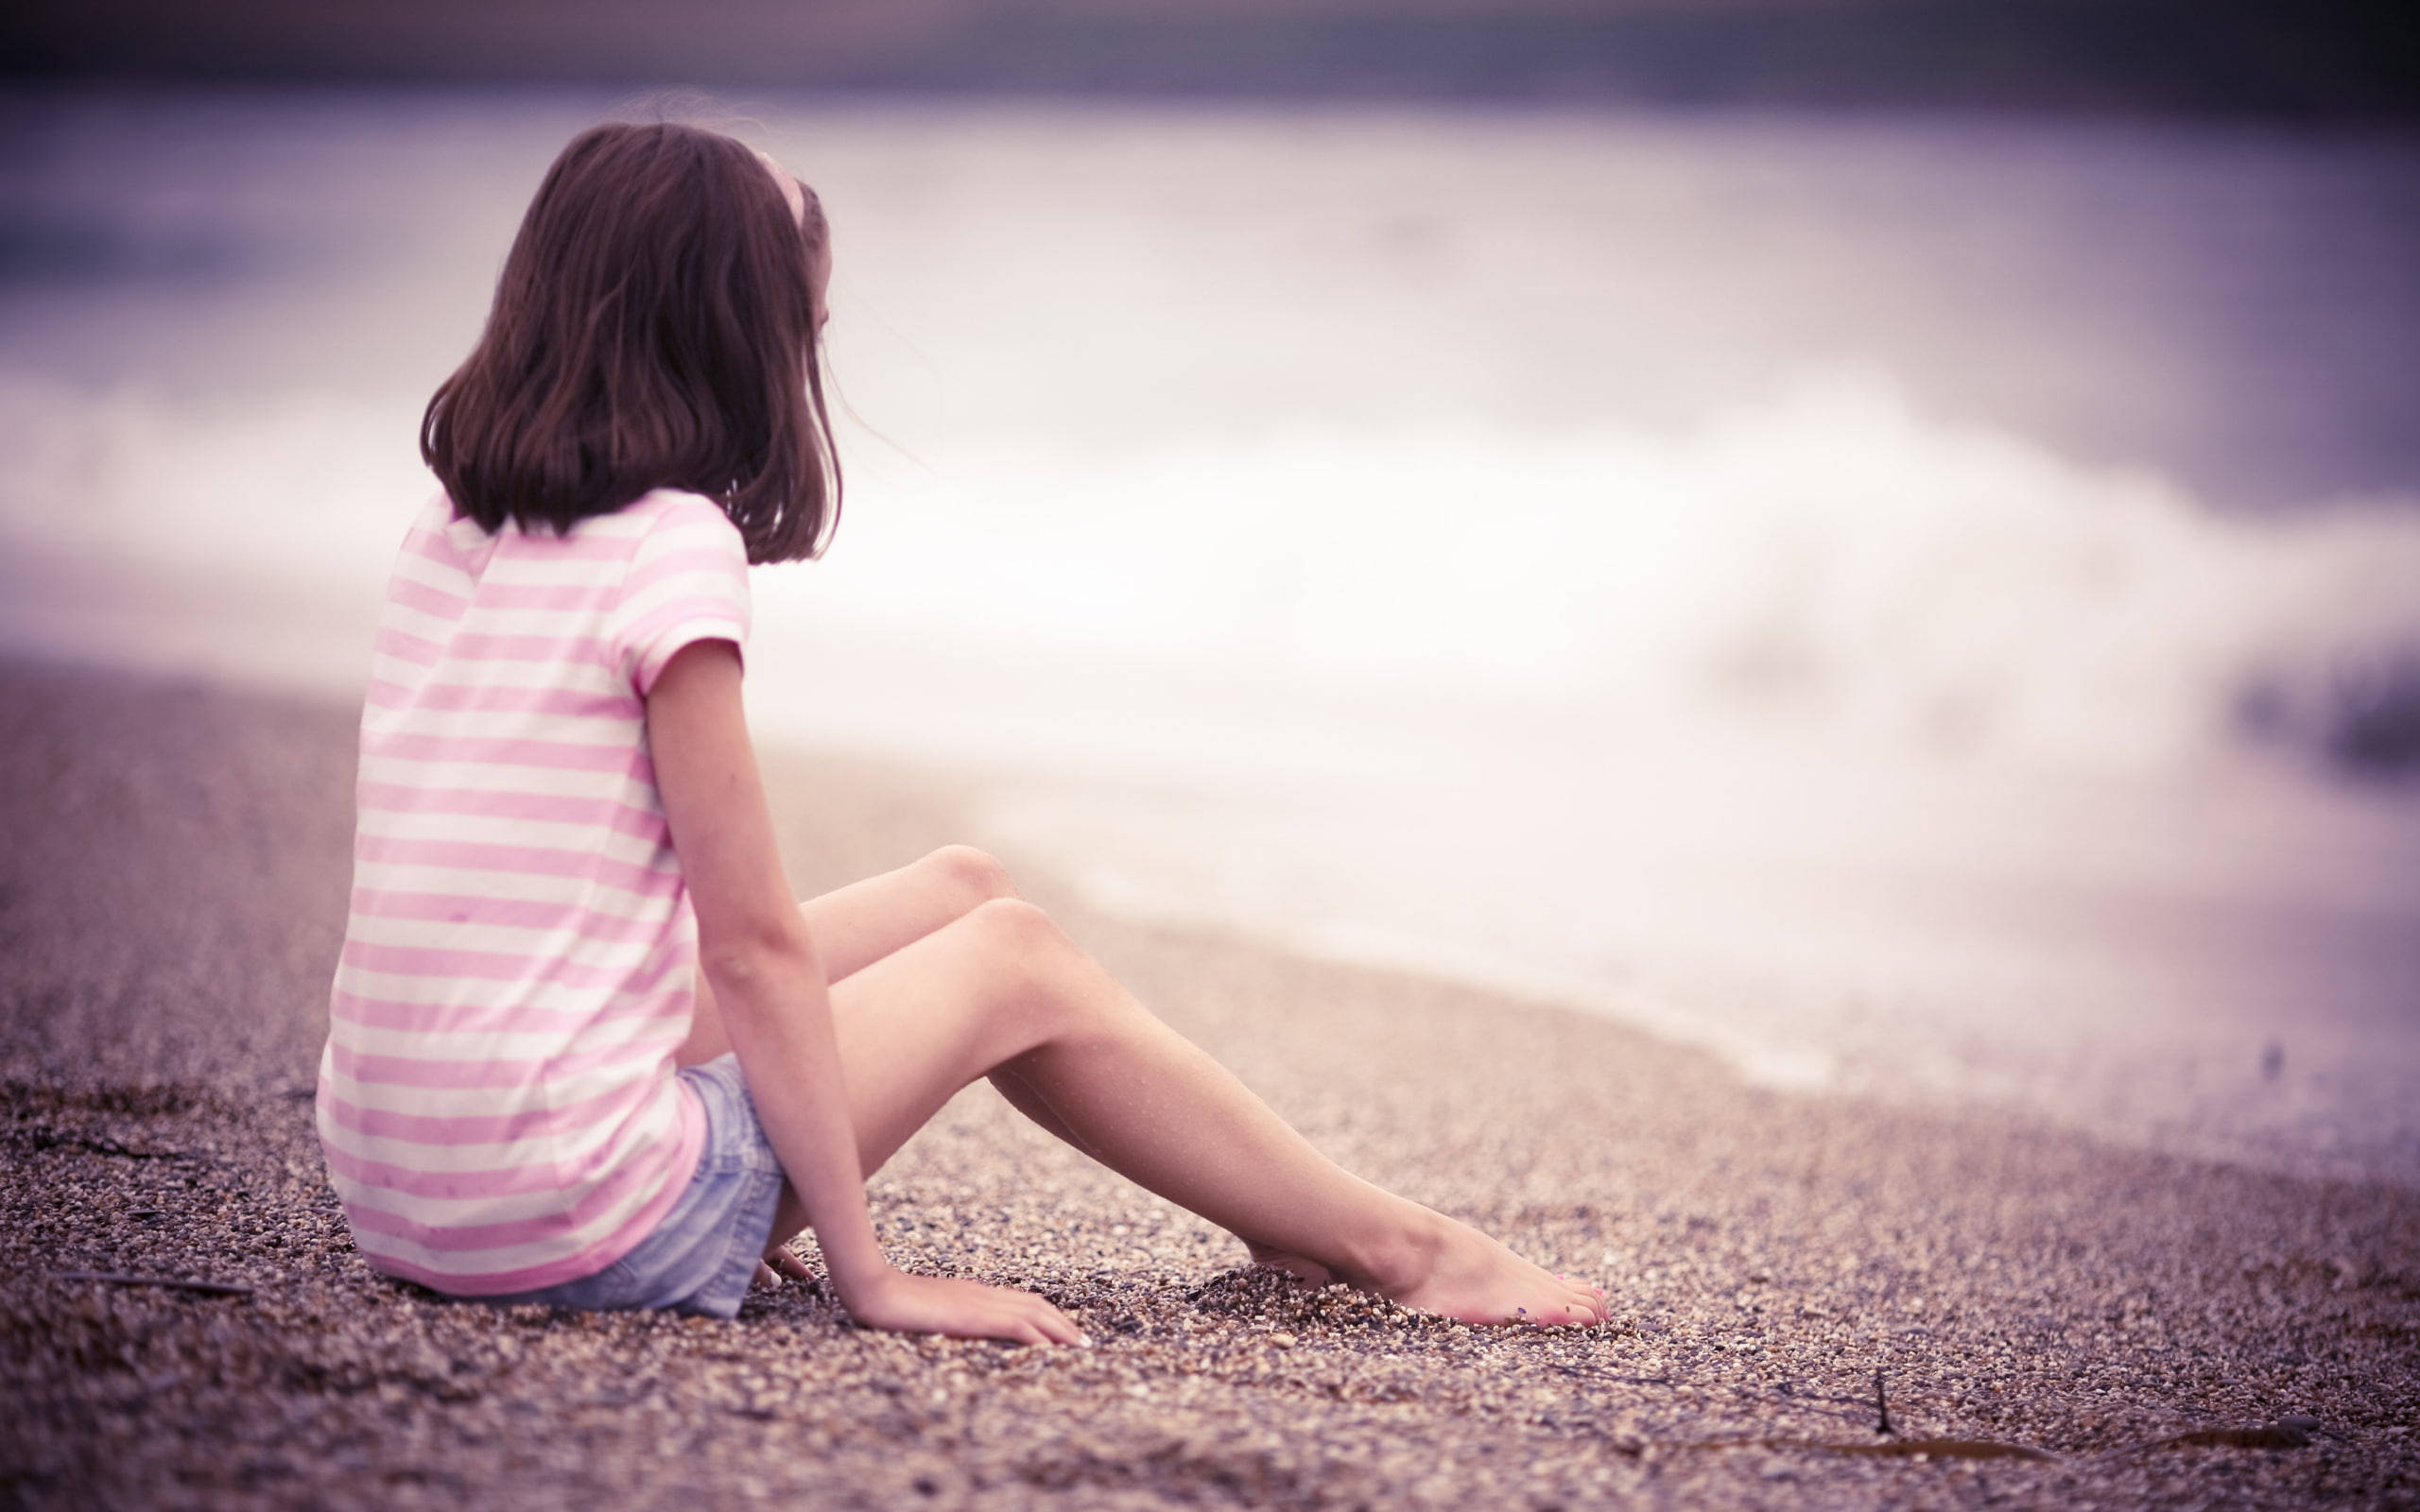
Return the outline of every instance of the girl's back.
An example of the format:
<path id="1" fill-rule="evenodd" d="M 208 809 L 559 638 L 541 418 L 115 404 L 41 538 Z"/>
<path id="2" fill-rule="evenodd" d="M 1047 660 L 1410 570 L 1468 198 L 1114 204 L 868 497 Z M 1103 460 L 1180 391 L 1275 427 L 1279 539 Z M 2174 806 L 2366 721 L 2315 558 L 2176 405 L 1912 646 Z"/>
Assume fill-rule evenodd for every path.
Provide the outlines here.
<path id="1" fill-rule="evenodd" d="M 695 1162 L 702 1127 L 696 1101 L 675 1083 L 672 1059 L 690 1025 L 695 932 L 647 751 L 644 696 L 672 653 L 699 639 L 744 640 L 749 611 L 744 541 L 720 507 L 695 494 L 663 490 L 563 532 L 486 531 L 439 496 L 410 529 L 389 589 L 363 718 L 354 892 L 321 1074 L 318 1122 L 359 1247 L 380 1268 L 464 1296 L 526 1291 L 596 1272 L 653 1228 Z"/>

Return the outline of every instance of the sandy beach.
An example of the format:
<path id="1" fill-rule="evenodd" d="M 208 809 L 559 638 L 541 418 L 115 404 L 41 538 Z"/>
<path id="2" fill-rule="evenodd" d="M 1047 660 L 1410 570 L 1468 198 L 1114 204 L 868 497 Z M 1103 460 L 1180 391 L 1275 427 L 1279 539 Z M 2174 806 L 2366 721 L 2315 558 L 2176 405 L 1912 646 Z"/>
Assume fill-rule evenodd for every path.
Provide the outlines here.
<path id="1" fill-rule="evenodd" d="M 2158 1505 L 2420 1506 L 2420 1192 L 2310 1181 L 2128 1151 L 1996 1115 L 1958 1117 L 1743 1088 L 1711 1059 L 1585 1015 L 1416 977 L 1290 957 L 1246 939 L 1142 927 L 1089 912 L 1011 853 L 1022 885 L 1173 1024 L 1199 1040 L 1343 1163 L 1607 1287 L 1616 1320 L 1593 1331 L 1477 1331 L 1246 1271 L 1240 1244 L 1058 1147 L 978 1087 L 956 1102 L 872 1184 L 877 1228 L 901 1264 L 1035 1288 L 1074 1313 L 1099 1348 L 1048 1351 L 863 1332 L 809 1286 L 756 1293 L 736 1321 L 488 1310 L 381 1280 L 354 1256 L 322 1172 L 308 1105 L 347 883 L 354 713 L 341 706 L 46 665 L 1 662 L 0 1057 L 8 1155 L 0 1191 L 0 1482 L 10 1505 L 1010 1506 Z M 771 762 L 795 883 L 816 891 L 965 837 L 955 815 L 980 779 L 801 754 Z"/>

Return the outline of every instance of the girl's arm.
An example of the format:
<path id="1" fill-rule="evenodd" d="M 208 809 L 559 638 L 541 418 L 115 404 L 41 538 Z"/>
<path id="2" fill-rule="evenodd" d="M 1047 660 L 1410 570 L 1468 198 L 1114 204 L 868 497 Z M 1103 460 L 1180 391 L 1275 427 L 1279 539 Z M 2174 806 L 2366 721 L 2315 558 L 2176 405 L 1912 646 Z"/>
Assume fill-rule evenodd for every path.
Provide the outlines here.
<path id="1" fill-rule="evenodd" d="M 814 1229 L 839 1298 L 859 1324 L 884 1329 L 1074 1343 L 1082 1337 L 1072 1322 L 1038 1297 L 965 1281 L 908 1276 L 890 1265 L 879 1250 L 866 1209 L 862 1173 L 834 1034 L 824 971 L 786 881 L 741 704 L 741 662 L 732 642 L 697 641 L 674 655 L 647 696 L 647 726 L 657 783 L 698 919 L 700 960 L 772 1147 Z"/>

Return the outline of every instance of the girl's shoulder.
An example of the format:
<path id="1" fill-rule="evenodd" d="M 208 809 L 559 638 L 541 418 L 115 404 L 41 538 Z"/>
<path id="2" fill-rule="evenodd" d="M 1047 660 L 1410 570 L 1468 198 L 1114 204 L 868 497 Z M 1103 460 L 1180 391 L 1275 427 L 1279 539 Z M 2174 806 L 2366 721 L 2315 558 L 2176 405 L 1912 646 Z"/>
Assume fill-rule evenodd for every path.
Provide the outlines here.
<path id="1" fill-rule="evenodd" d="M 509 520 L 493 536 L 462 513 L 441 490 L 419 511 L 410 533 L 411 540 L 441 541 L 451 557 L 484 560 L 501 544 L 515 560 L 572 558 L 594 562 L 621 561 L 627 565 L 639 558 L 669 553 L 707 552 L 746 562 L 746 540 L 721 506 L 706 496 L 686 490 L 666 489 L 653 490 L 617 510 L 580 518 L 561 533 L 547 527 L 532 532 Z"/>
<path id="2" fill-rule="evenodd" d="M 616 512 L 648 520 L 656 527 L 699 527 L 727 531 L 737 537 L 738 528 L 718 502 L 694 491 L 667 488 L 653 490 Z"/>
<path id="3" fill-rule="evenodd" d="M 609 514 L 591 516 L 577 523 L 570 533 L 576 536 L 586 530 L 597 537 L 642 539 L 658 543 L 668 538 L 678 538 L 686 545 L 732 545 L 744 553 L 744 537 L 721 506 L 704 495 L 682 490 L 659 489 Z"/>

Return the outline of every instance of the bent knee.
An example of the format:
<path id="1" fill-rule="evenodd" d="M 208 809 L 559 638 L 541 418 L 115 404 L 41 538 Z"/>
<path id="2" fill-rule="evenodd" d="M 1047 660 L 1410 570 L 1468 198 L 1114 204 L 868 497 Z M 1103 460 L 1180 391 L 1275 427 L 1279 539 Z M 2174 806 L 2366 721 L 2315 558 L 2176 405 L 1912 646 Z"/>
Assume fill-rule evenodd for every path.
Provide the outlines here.
<path id="1" fill-rule="evenodd" d="M 1080 958 L 1075 945 L 1044 910 L 1018 898 L 996 898 L 980 904 L 961 921 L 981 959 L 982 970 L 1006 990 L 1006 1000 L 1029 1005 L 1055 1001 L 1065 995 L 1053 989 L 1063 985 Z"/>
<path id="2" fill-rule="evenodd" d="M 1018 895 L 1005 866 L 990 853 L 971 846 L 955 844 L 940 848 L 925 857 L 920 865 L 940 875 L 954 891 L 965 899 L 970 909 L 991 900 L 1014 900 Z"/>
<path id="3" fill-rule="evenodd" d="M 988 951 L 1013 960 L 1046 961 L 1072 948 L 1065 935 L 1043 909 L 1017 897 L 995 897 L 977 906 L 967 917 L 966 923 L 978 932 Z"/>
<path id="4" fill-rule="evenodd" d="M 999 1002 L 1037 1040 L 1063 1038 L 1108 1028 L 1134 1007 L 1131 1000 L 1115 990 L 1097 966 L 1046 911 L 1020 899 L 995 899 L 979 906 L 961 922 L 975 934 L 984 971 L 1000 989 Z"/>

